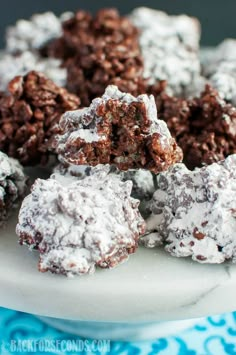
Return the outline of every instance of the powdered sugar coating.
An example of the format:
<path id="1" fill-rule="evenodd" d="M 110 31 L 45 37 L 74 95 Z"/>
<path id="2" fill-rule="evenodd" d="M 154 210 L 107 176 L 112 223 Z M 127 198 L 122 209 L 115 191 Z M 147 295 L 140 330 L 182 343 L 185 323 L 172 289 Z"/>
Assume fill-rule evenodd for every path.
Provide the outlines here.
<path id="1" fill-rule="evenodd" d="M 145 209 L 147 201 L 149 201 L 153 195 L 155 191 L 155 183 L 156 175 L 152 174 L 150 171 L 141 169 L 124 171 L 121 171 L 113 166 L 106 164 L 102 165 L 98 165 L 94 167 L 89 166 L 77 165 L 68 165 L 58 164 L 54 169 L 54 174 L 57 174 L 58 178 L 63 179 L 63 176 L 69 176 L 73 177 L 77 179 L 82 179 L 86 177 L 86 176 L 90 176 L 96 173 L 98 169 L 103 171 L 107 174 L 114 174 L 118 175 L 123 182 L 128 181 L 132 181 L 132 187 L 131 196 L 139 200 L 140 201 L 139 210 L 145 214 Z"/>
<path id="2" fill-rule="evenodd" d="M 28 20 L 21 19 L 16 22 L 15 26 L 11 26 L 7 29 L 6 36 L 6 48 L 8 52 L 13 53 L 18 53 L 23 52 L 29 50 L 37 50 L 44 46 L 49 41 L 60 36 L 62 32 L 62 28 L 61 23 L 73 15 L 69 13 L 62 14 L 60 18 L 56 17 L 54 13 L 50 12 L 46 12 L 41 14 L 35 14 Z"/>
<path id="3" fill-rule="evenodd" d="M 102 97 L 94 99 L 89 107 L 74 111 L 65 112 L 60 121 L 60 126 L 61 134 L 55 138 L 55 145 L 60 160 L 64 163 L 79 165 L 93 165 L 110 163 L 116 165 L 119 169 L 124 170 L 141 167 L 150 169 L 156 172 L 167 168 L 169 165 L 181 160 L 182 154 L 171 136 L 169 131 L 165 122 L 157 119 L 157 112 L 154 97 L 146 95 L 140 95 L 136 98 L 129 94 L 121 92 L 115 85 L 109 85 Z"/>
<path id="4" fill-rule="evenodd" d="M 232 103 L 234 105 L 236 105 L 236 61 L 232 61 L 234 62 L 224 62 L 220 64 L 216 72 L 211 76 L 210 81 L 211 85 L 218 91 L 220 96 L 225 100 Z"/>
<path id="5" fill-rule="evenodd" d="M 212 50 L 211 54 L 208 56 L 207 60 L 203 61 L 202 66 L 203 73 L 208 79 L 212 86 L 218 91 L 220 96 L 227 101 L 232 103 L 236 105 L 236 39 L 227 39 L 220 43 L 216 49 Z"/>
<path id="6" fill-rule="evenodd" d="M 6 90 L 8 84 L 15 76 L 28 74 L 27 73 L 32 70 L 35 70 L 43 73 L 56 84 L 60 86 L 64 87 L 66 83 L 66 75 L 67 77 L 66 69 L 60 67 L 61 65 L 61 61 L 57 59 L 49 58 L 40 58 L 37 54 L 27 51 L 26 51 L 21 54 L 14 56 L 10 54 L 4 54 L 0 59 L 0 90 Z"/>
<path id="7" fill-rule="evenodd" d="M 174 256 L 181 257 L 191 256 L 193 260 L 203 263 L 221 263 L 227 260 L 231 260 L 236 263 L 236 241 L 235 237 L 236 223 L 236 155 L 231 155 L 223 161 L 193 171 L 189 171 L 184 164 L 178 164 L 170 169 L 168 172 L 162 173 L 157 177 L 157 184 L 158 188 L 154 194 L 149 206 L 152 213 L 147 222 L 147 227 L 151 235 L 147 235 L 143 241 L 148 247 L 152 247 L 161 243 L 165 243 L 165 249 Z"/>
<path id="8" fill-rule="evenodd" d="M 92 175 L 80 180 L 65 174 L 62 179 L 57 175 L 53 175 L 47 180 L 38 179 L 33 186 L 31 194 L 24 199 L 20 212 L 17 232 L 21 243 L 28 244 L 30 248 L 36 248 L 40 251 L 39 271 L 50 271 L 64 274 L 68 276 L 79 275 L 93 272 L 96 265 L 105 268 L 110 268 L 127 259 L 129 254 L 136 250 L 139 237 L 145 230 L 145 223 L 138 211 L 139 201 L 130 197 L 132 185 L 130 181 L 123 183 L 117 175 L 108 175 L 106 171 L 98 168 Z"/>
<path id="9" fill-rule="evenodd" d="M 167 80 L 168 84 L 167 89 L 169 94 L 174 95 L 187 95 L 188 89 L 197 80 L 200 75 L 200 64 L 197 52 L 198 52 L 200 35 L 200 26 L 198 20 L 185 15 L 175 16 L 169 16 L 163 12 L 143 7 L 134 10 L 130 16 L 131 21 L 140 29 L 140 45 L 144 61 L 144 77 L 149 79 L 151 85 L 158 81 Z"/>
<path id="10" fill-rule="evenodd" d="M 203 74 L 207 77 L 211 77 L 218 69 L 222 62 L 234 62 L 236 59 L 236 39 L 232 39 L 228 38 L 221 42 L 218 46 L 213 49 L 207 51 L 206 56 L 202 61 L 202 68 Z"/>
<path id="11" fill-rule="evenodd" d="M 124 181 L 129 180 L 133 181 L 132 196 L 140 200 L 141 202 L 149 200 L 152 196 L 155 190 L 154 183 L 154 179 L 157 177 L 154 175 L 149 171 L 147 170 L 140 169 L 136 170 L 130 170 L 121 173 L 122 178 Z"/>
<path id="12" fill-rule="evenodd" d="M 204 66 L 205 66 L 211 61 L 213 56 L 214 56 L 215 48 L 215 47 L 202 46 L 204 47 L 200 48 L 199 54 L 200 56 L 201 65 Z"/>
<path id="13" fill-rule="evenodd" d="M 12 210 L 12 209 L 16 207 L 19 200 L 24 194 L 26 190 L 26 178 L 24 174 L 22 166 L 14 159 L 10 158 L 5 154 L 0 151 L 0 227 L 3 222 L 7 219 Z"/>
<path id="14" fill-rule="evenodd" d="M 120 172 L 121 177 L 123 181 L 130 180 L 131 180 L 133 184 L 131 196 L 140 200 L 139 210 L 141 214 L 144 218 L 147 218 L 149 214 L 147 207 L 147 205 L 152 196 L 155 191 L 155 187 L 156 175 L 147 170 L 141 169 L 139 169 L 135 170 L 130 170 L 122 172 Z"/>
<path id="15" fill-rule="evenodd" d="M 63 178 L 63 176 L 70 177 L 75 177 L 78 181 L 78 179 L 82 179 L 89 175 L 90 175 L 90 173 L 91 167 L 83 165 L 75 165 L 69 164 L 71 165 L 65 165 L 61 163 L 60 163 L 54 167 L 53 172 L 54 175 L 57 175 L 57 179 Z"/>

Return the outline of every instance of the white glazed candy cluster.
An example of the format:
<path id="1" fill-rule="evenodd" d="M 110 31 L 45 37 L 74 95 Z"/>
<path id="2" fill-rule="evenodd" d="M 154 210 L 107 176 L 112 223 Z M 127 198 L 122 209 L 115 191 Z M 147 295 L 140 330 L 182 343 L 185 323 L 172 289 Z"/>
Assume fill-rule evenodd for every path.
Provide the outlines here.
<path id="1" fill-rule="evenodd" d="M 66 83 L 67 73 L 66 69 L 61 67 L 62 63 L 60 59 L 42 57 L 39 51 L 42 47 L 52 40 L 59 37 L 62 33 L 62 21 L 69 19 L 72 15 L 72 13 L 63 13 L 59 18 L 51 12 L 48 12 L 34 15 L 28 20 L 18 20 L 15 25 L 8 28 L 6 32 L 6 52 L 0 56 L 0 90 L 6 90 L 8 84 L 16 75 L 26 75 L 30 70 L 35 70 L 43 73 L 60 86 L 65 87 Z"/>
<path id="2" fill-rule="evenodd" d="M 68 165 L 58 164 L 54 169 L 54 173 L 69 176 L 75 177 L 79 179 L 83 179 L 84 177 L 92 175 L 96 173 L 97 169 L 101 170 L 102 169 L 108 173 L 106 174 L 114 174 L 119 176 L 122 181 L 132 181 L 132 191 L 131 196 L 140 200 L 141 201 L 145 200 L 146 201 L 150 200 L 155 190 L 154 183 L 155 178 L 150 171 L 142 169 L 124 171 L 120 171 L 119 169 L 114 167 L 107 164 L 103 165 L 98 165 L 94 167 L 83 165 L 74 165 L 70 164 Z"/>
<path id="3" fill-rule="evenodd" d="M 116 85 L 109 85 L 106 89 L 102 97 L 94 99 L 91 104 L 90 107 L 81 109 L 74 111 L 67 111 L 62 117 L 60 123 L 61 128 L 65 130 L 65 134 L 56 136 L 58 151 L 65 152 L 65 156 L 63 157 L 66 161 L 67 150 L 65 145 L 69 142 L 81 139 L 88 143 L 96 142 L 106 140 L 107 136 L 97 133 L 97 125 L 100 123 L 101 119 L 97 114 L 97 108 L 102 104 L 104 104 L 110 100 L 116 100 L 122 103 L 129 104 L 133 102 L 144 102 L 146 109 L 148 118 L 150 122 L 150 126 L 148 134 L 158 133 L 160 136 L 161 144 L 166 145 L 171 138 L 170 133 L 165 122 L 157 119 L 157 112 L 154 97 L 146 95 L 140 95 L 136 98 L 128 93 L 121 92 Z"/>
<path id="4" fill-rule="evenodd" d="M 236 105 L 236 40 L 232 39 L 227 39 L 222 42 L 217 48 L 213 50 L 206 62 L 203 62 L 203 71 L 204 75 L 208 78 L 213 87 L 218 90 L 219 93 L 222 98 Z"/>
<path id="5" fill-rule="evenodd" d="M 156 161 L 160 162 L 162 170 L 169 166 L 168 155 L 172 164 L 175 159 L 181 161 L 182 153 L 179 148 L 174 146 L 174 141 L 165 122 L 158 119 L 155 101 L 152 95 L 149 96 L 145 94 L 135 97 L 128 93 L 121 92 L 116 85 L 109 85 L 106 89 L 102 97 L 95 98 L 89 107 L 84 108 L 74 111 L 69 111 L 64 114 L 59 122 L 60 130 L 60 134 L 55 137 L 54 143 L 60 160 L 66 164 L 85 165 L 90 164 L 91 151 L 97 160 L 90 165 L 99 164 L 104 157 L 101 158 L 97 152 L 96 145 L 103 145 L 108 151 L 105 158 L 105 163 L 111 162 L 119 167 L 123 164 L 127 164 L 129 168 L 132 167 L 136 168 L 136 160 L 140 149 L 138 145 L 141 139 L 146 140 L 143 144 L 141 154 L 146 154 L 156 165 Z M 142 132 L 134 137 L 128 147 L 125 138 L 120 144 L 126 145 L 128 154 L 125 156 L 123 150 L 115 155 L 111 153 L 111 147 L 115 142 L 116 137 L 113 131 L 115 125 L 121 125 L 120 121 L 116 123 L 109 105 L 116 105 L 116 107 L 125 107 L 133 103 L 143 105 L 143 111 L 140 110 L 140 119 L 136 121 L 136 116 L 133 115 L 132 129 L 131 124 L 126 128 L 123 122 L 122 127 L 123 131 L 128 130 L 128 134 L 123 133 L 124 137 L 134 134 L 132 130 L 137 129 Z M 146 153 L 152 146 L 151 139 L 158 141 L 158 146 L 163 155 L 159 158 Z M 117 136 L 122 132 L 121 127 L 119 127 Z M 103 117 L 99 112 L 103 110 Z M 166 158 L 162 152 L 166 152 Z M 113 157 L 113 162 L 110 158 Z M 136 149 L 135 153 L 132 152 Z"/>
<path id="6" fill-rule="evenodd" d="M 3 54 L 0 58 L 0 90 L 6 90 L 9 82 L 16 76 L 21 75 L 26 75 L 29 71 L 34 70 L 38 71 L 43 73 L 56 84 L 60 86 L 64 87 L 66 83 L 66 78 L 67 74 L 65 69 L 60 67 L 61 65 L 61 61 L 57 59 L 51 58 L 42 58 L 36 53 L 27 51 L 15 56 L 8 54 Z"/>
<path id="7" fill-rule="evenodd" d="M 28 244 L 30 248 L 37 248 L 40 253 L 39 270 L 64 274 L 68 276 L 79 275 L 93 272 L 96 265 L 105 268 L 110 268 L 127 259 L 129 254 L 136 250 L 139 237 L 145 232 L 145 223 L 138 210 L 139 201 L 130 197 L 132 182 L 122 182 L 119 177 L 113 174 L 109 175 L 106 170 L 97 168 L 92 175 L 80 180 L 67 174 L 63 175 L 57 174 L 53 175 L 47 180 L 38 179 L 33 186 L 31 194 L 24 199 L 19 216 L 19 222 L 17 226 L 17 233 L 22 244 Z"/>
<path id="8" fill-rule="evenodd" d="M 144 77 L 149 79 L 150 83 L 153 84 L 157 81 L 163 80 L 167 80 L 168 88 L 168 93 L 174 95 L 188 95 L 188 91 L 193 91 L 192 86 L 197 86 L 195 82 L 199 82 L 200 72 L 200 63 L 198 55 L 198 51 L 200 36 L 200 25 L 197 19 L 189 17 L 185 15 L 175 16 L 169 16 L 163 12 L 142 7 L 134 10 L 130 16 L 131 20 L 140 30 L 140 46 L 144 61 Z"/>
<path id="9" fill-rule="evenodd" d="M 16 22 L 15 26 L 11 26 L 7 29 L 6 36 L 6 48 L 8 52 L 13 53 L 19 53 L 30 50 L 37 50 L 53 39 L 59 37 L 62 33 L 62 21 L 66 20 L 72 16 L 72 13 L 64 13 L 58 18 L 54 13 L 50 12 L 46 12 L 41 14 L 35 14 L 28 20 L 21 19 Z"/>
<path id="10" fill-rule="evenodd" d="M 147 222 L 148 235 L 143 238 L 144 244 L 148 247 L 153 247 L 162 243 L 166 244 L 164 248 L 174 256 L 181 257 L 191 256 L 195 260 L 202 263 L 221 263 L 227 260 L 232 260 L 236 263 L 236 241 L 235 237 L 236 223 L 236 155 L 231 155 L 223 161 L 193 171 L 189 171 L 184 164 L 177 164 L 168 171 L 160 174 L 157 179 L 157 183 L 158 187 L 148 207 L 152 213 Z"/>

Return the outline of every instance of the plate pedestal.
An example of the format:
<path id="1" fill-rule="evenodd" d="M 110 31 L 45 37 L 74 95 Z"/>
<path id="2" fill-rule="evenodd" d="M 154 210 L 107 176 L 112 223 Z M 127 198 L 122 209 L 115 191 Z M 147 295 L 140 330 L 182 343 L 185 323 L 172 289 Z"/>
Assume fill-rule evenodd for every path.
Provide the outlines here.
<path id="1" fill-rule="evenodd" d="M 70 279 L 63 276 L 46 273 L 39 273 L 37 268 L 38 260 L 38 252 L 28 252 L 26 247 L 18 246 L 15 230 L 17 219 L 17 212 L 0 231 L 0 306 L 25 312 L 40 316 L 46 316 L 45 321 L 60 329 L 86 337 L 116 339 L 150 339 L 177 333 L 184 328 L 190 327 L 194 322 L 189 320 L 216 314 L 222 314 L 236 309 L 235 295 L 236 283 L 236 264 L 227 263 L 216 265 L 199 264 L 189 259 L 172 257 L 160 248 L 148 249 L 140 247 L 136 253 L 130 257 L 128 261 L 111 270 L 99 269 L 92 275 L 87 275 Z"/>
<path id="2" fill-rule="evenodd" d="M 183 330 L 191 327 L 198 323 L 200 319 L 195 319 L 175 321 L 148 323 L 117 323 L 101 322 L 79 321 L 75 321 L 46 317 L 38 317 L 45 323 L 59 330 L 82 337 L 88 339 L 103 339 L 121 341 L 134 341 L 147 340 L 165 337 L 178 333 Z"/>

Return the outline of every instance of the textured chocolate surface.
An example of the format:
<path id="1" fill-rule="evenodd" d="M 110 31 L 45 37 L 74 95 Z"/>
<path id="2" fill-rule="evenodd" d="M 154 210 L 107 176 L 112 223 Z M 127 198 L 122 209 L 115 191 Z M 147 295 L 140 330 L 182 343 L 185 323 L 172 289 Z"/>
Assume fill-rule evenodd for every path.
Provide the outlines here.
<path id="1" fill-rule="evenodd" d="M 165 169 L 182 159 L 182 153 L 175 141 L 171 136 L 165 122 L 158 120 L 157 115 L 156 108 L 153 96 L 141 95 L 136 98 L 129 94 L 124 93 L 118 90 L 117 86 L 109 86 L 101 98 L 94 99 L 90 107 L 75 111 L 65 113 L 60 121 L 61 134 L 55 137 L 55 146 L 60 159 L 67 163 L 77 165 L 89 165 L 94 166 L 100 164 L 112 164 L 117 166 L 121 170 L 125 170 L 139 168 L 147 169 L 156 173 Z"/>
<path id="2" fill-rule="evenodd" d="M 170 97 L 164 93 L 157 95 L 156 99 L 159 110 L 159 117 L 165 120 L 172 134 L 183 151 L 184 157 L 184 161 L 190 169 L 221 160 L 236 152 L 236 110 L 232 105 L 227 103 L 222 99 L 217 91 L 208 85 L 199 97 L 187 100 L 179 99 Z"/>
<path id="3" fill-rule="evenodd" d="M 48 142 L 52 136 L 57 131 L 56 126 L 61 116 L 65 111 L 78 108 L 79 104 L 79 99 L 72 94 L 70 94 L 64 89 L 56 85 L 42 74 L 33 71 L 24 76 L 18 76 L 10 82 L 8 88 L 9 92 L 1 93 L 0 96 L 0 149 L 12 157 L 18 158 L 23 165 L 33 165 L 46 162 L 48 154 Z"/>
<path id="4" fill-rule="evenodd" d="M 103 268 L 111 268 L 126 260 L 130 254 L 137 250 L 139 236 L 145 232 L 145 223 L 138 211 L 139 201 L 130 197 L 132 182 L 122 182 L 118 176 L 113 174 L 108 175 L 109 166 L 107 170 L 99 167 L 92 172 L 92 175 L 80 180 L 74 176 L 56 174 L 47 180 L 38 179 L 33 186 L 31 194 L 24 199 L 20 212 L 17 230 L 21 244 L 25 244 L 32 248 L 40 250 L 39 270 L 43 272 L 48 271 L 69 276 L 78 275 L 94 272 L 96 266 Z"/>
<path id="5" fill-rule="evenodd" d="M 203 263 L 220 263 L 226 260 L 232 260 L 236 263 L 236 241 L 235 237 L 236 219 L 236 155 L 231 155 L 225 160 L 193 171 L 189 171 L 184 164 L 177 164 L 166 172 L 159 174 L 157 178 L 157 189 L 148 207 L 152 213 L 147 222 L 148 235 L 144 237 L 143 242 L 149 247 L 153 247 L 162 243 L 166 244 L 164 248 L 174 256 L 181 257 L 191 256 L 196 261 Z"/>
<path id="6" fill-rule="evenodd" d="M 77 94 L 80 98 L 83 106 L 88 106 L 93 98 L 102 95 L 109 84 L 117 85 L 121 90 L 136 95 L 144 92 L 142 88 L 143 82 L 142 78 L 143 70 L 143 63 L 139 47 L 138 36 L 138 29 L 125 17 L 121 17 L 116 9 L 105 9 L 99 11 L 93 18 L 91 14 L 84 11 L 78 11 L 70 20 L 63 22 L 63 35 L 54 41 L 44 50 L 44 54 L 62 59 L 68 71 L 68 81 L 67 85 L 69 90 Z"/>

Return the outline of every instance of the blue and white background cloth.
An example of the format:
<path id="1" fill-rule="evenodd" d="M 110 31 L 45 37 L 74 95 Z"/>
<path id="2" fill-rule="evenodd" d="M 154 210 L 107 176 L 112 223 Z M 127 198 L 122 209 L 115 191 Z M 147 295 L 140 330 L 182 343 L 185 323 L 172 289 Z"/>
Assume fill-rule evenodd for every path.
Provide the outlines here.
<path id="1" fill-rule="evenodd" d="M 195 326 L 176 335 L 164 338 L 149 341 L 128 343 L 124 342 L 110 342 L 108 346 L 103 348 L 103 350 L 92 350 L 92 340 L 86 340 L 86 347 L 81 348 L 77 351 L 66 349 L 61 350 L 57 347 L 48 349 L 44 346 L 44 341 L 52 341 L 58 345 L 63 341 L 65 343 L 74 341 L 84 343 L 84 339 L 59 331 L 46 325 L 40 320 L 32 315 L 1 308 L 0 307 L 0 355 L 16 354 L 67 355 L 73 355 L 77 354 L 88 355 L 154 355 L 158 354 L 163 355 L 221 355 L 225 354 L 236 355 L 236 312 L 206 318 L 199 320 Z M 25 340 L 41 346 L 29 347 L 25 347 Z"/>

